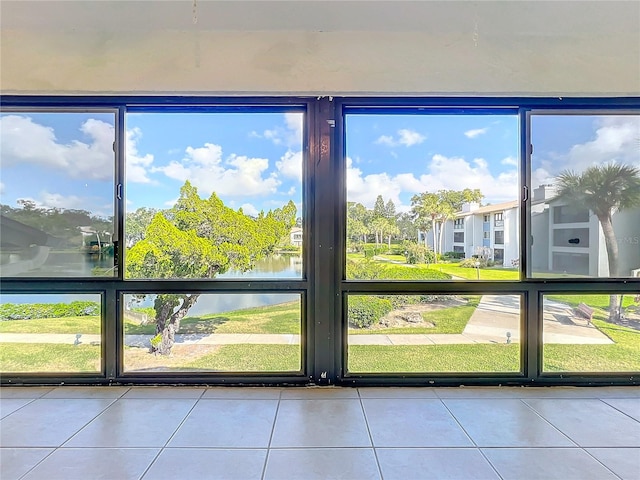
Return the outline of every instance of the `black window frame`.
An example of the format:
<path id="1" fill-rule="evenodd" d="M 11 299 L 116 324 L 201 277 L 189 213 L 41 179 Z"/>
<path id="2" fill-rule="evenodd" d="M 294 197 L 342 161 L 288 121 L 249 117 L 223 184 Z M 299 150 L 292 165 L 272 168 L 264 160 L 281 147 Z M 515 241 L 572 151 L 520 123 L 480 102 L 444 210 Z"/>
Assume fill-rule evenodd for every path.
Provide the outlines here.
<path id="1" fill-rule="evenodd" d="M 108 279 L 3 278 L 2 291 L 8 293 L 98 293 L 102 299 L 102 332 L 103 370 L 101 374 L 53 375 L 2 375 L 2 385 L 75 383 L 80 384 L 209 384 L 300 385 L 304 384 L 357 386 L 372 385 L 636 385 L 640 384 L 640 372 L 543 372 L 542 367 L 542 296 L 557 293 L 631 293 L 640 290 L 640 278 L 536 279 L 530 275 L 530 244 L 520 241 L 519 281 L 416 282 L 352 281 L 345 278 L 346 194 L 344 172 L 344 113 L 366 112 L 424 114 L 509 112 L 518 116 L 520 128 L 520 184 L 519 235 L 524 240 L 530 232 L 531 150 L 531 112 L 614 113 L 618 111 L 631 111 L 640 114 L 640 97 L 604 98 L 506 97 L 279 97 L 135 96 L 64 96 L 4 95 L 1 100 L 2 109 L 28 109 L 111 108 L 118 111 L 118 138 L 124 138 L 124 116 L 129 109 L 218 108 L 236 111 L 249 108 L 302 108 L 305 112 L 305 210 L 303 230 L 306 274 L 302 280 L 288 281 L 207 280 L 195 282 L 154 281 L 157 290 L 179 292 L 301 292 L 303 297 L 303 369 L 297 374 L 212 373 L 208 374 L 122 374 L 122 324 L 116 320 L 122 316 L 122 294 L 150 290 L 147 280 L 122 280 L 121 255 L 118 278 Z M 517 374 L 462 374 L 446 375 L 424 374 L 350 374 L 347 370 L 347 333 L 344 315 L 347 294 L 421 294 L 425 292 L 446 294 L 487 293 L 521 296 L 521 371 Z M 124 165 L 124 142 L 116 142 L 118 165 Z M 121 204 L 117 224 L 119 238 L 123 235 L 123 210 Z M 121 170 L 117 175 L 116 190 L 124 183 Z"/>

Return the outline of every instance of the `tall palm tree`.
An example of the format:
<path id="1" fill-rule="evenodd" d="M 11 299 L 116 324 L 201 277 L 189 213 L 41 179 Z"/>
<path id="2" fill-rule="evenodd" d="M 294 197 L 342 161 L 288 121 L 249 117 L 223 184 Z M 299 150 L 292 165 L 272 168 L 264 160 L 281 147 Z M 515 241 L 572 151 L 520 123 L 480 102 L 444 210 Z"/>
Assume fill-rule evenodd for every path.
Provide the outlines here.
<path id="1" fill-rule="evenodd" d="M 622 164 L 610 163 L 602 165 L 589 167 L 580 174 L 573 171 L 563 171 L 557 178 L 557 198 L 572 204 L 584 206 L 588 208 L 595 214 L 599 221 L 603 231 L 609 266 L 609 276 L 614 277 L 620 276 L 619 254 L 618 247 L 612 222 L 612 216 L 614 212 L 640 206 L 640 168 Z M 619 316 L 619 309 L 617 303 L 617 296 L 612 296 L 610 304 L 610 315 L 613 319 Z"/>

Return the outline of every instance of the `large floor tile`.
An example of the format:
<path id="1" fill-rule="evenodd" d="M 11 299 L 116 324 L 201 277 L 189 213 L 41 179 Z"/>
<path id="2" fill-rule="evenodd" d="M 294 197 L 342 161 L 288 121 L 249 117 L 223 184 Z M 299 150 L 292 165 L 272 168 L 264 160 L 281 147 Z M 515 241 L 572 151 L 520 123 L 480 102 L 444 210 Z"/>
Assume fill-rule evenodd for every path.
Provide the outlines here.
<path id="1" fill-rule="evenodd" d="M 65 447 L 163 447 L 197 401 L 190 399 L 171 399 L 161 398 L 156 400 L 144 399 L 121 399 L 116 401 L 103 413 L 71 439 Z"/>
<path id="2" fill-rule="evenodd" d="M 17 480 L 30 470 L 54 450 L 53 449 L 35 448 L 0 448 L 0 479 L 5 480 Z"/>
<path id="3" fill-rule="evenodd" d="M 419 398 L 437 398 L 436 392 L 434 388 L 426 387 L 368 387 L 358 389 L 361 398 L 396 398 L 400 399 Z"/>
<path id="4" fill-rule="evenodd" d="M 44 387 L 0 387 L 0 398 L 17 398 L 36 399 L 41 397 L 46 394 L 52 390 L 52 388 Z"/>
<path id="5" fill-rule="evenodd" d="M 373 441 L 374 447 L 462 447 L 473 446 L 472 442 L 455 420 L 439 400 L 433 399 L 363 399 L 362 402 Z"/>
<path id="6" fill-rule="evenodd" d="M 504 480 L 617 480 L 617 477 L 583 450 L 578 448 L 511 448 L 507 449 L 499 448 L 495 449 L 491 448 L 482 451 Z"/>
<path id="7" fill-rule="evenodd" d="M 568 438 L 534 412 L 520 400 L 512 399 L 446 399 L 442 400 L 456 419 L 477 445 L 483 447 L 524 447 L 535 446 L 544 447 L 565 447 L 576 446 Z"/>
<path id="8" fill-rule="evenodd" d="M 143 478 L 145 480 L 205 479 L 210 480 L 261 480 L 267 453 L 266 449 L 236 449 L 232 450 L 224 449 L 167 448 L 163 450 Z"/>
<path id="9" fill-rule="evenodd" d="M 336 399 L 334 400 L 281 400 L 275 425 L 271 446 L 278 447 L 372 447 L 360 402 L 355 399 Z"/>
<path id="10" fill-rule="evenodd" d="M 438 398 L 445 399 L 451 398 L 455 399 L 460 398 L 473 398 L 477 399 L 490 398 L 519 398 L 523 395 L 527 395 L 524 393 L 525 387 L 466 387 L 445 387 L 434 389 Z"/>
<path id="11" fill-rule="evenodd" d="M 158 449 L 126 449 L 62 448 L 55 451 L 26 475 L 22 480 L 89 480 L 138 480 L 151 463 L 158 453 Z"/>
<path id="12" fill-rule="evenodd" d="M 143 399 L 147 398 L 160 399 L 199 399 L 205 390 L 204 388 L 194 387 L 180 387 L 162 386 L 160 387 L 131 387 L 123 396 L 123 398 L 130 399 Z"/>
<path id="13" fill-rule="evenodd" d="M 603 401 L 608 404 L 612 406 L 616 409 L 640 422 L 640 399 L 630 398 L 604 398 Z"/>
<path id="14" fill-rule="evenodd" d="M 278 400 L 221 400 L 200 400 L 170 442 L 168 447 L 225 447 L 264 448 L 268 446 L 275 418 Z"/>
<path id="15" fill-rule="evenodd" d="M 321 449 L 312 448 L 308 449 L 270 449 L 264 479 L 265 480 L 376 480 L 381 479 L 373 450 L 369 448 L 331 448 Z"/>
<path id="16" fill-rule="evenodd" d="M 598 460 L 617 475 L 624 480 L 636 480 L 640 479 L 640 448 L 591 448 L 586 450 Z"/>
<path id="17" fill-rule="evenodd" d="M 87 386 L 78 387 L 70 386 L 68 387 L 58 387 L 45 394 L 42 398 L 66 398 L 70 399 L 79 398 L 100 398 L 115 399 L 119 398 L 129 390 L 129 387 L 121 387 L 113 386 L 105 387 Z"/>
<path id="18" fill-rule="evenodd" d="M 527 399 L 526 403 L 580 446 L 587 447 L 608 447 L 612 446 L 629 447 L 640 447 L 640 423 L 602 401 L 594 399 Z"/>
<path id="19" fill-rule="evenodd" d="M 467 448 L 445 449 L 439 448 L 427 449 L 419 448 L 383 449 L 377 448 L 376 452 L 384 480 L 405 480 L 418 479 L 441 480 L 470 480 L 475 479 L 491 480 L 500 478 L 478 449 Z"/>
<path id="20" fill-rule="evenodd" d="M 10 415 L 2 419 L 0 429 L 0 445 L 7 447 L 56 447 L 61 445 L 73 435 L 108 407 L 114 401 L 110 399 L 37 399 Z"/>
<path id="21" fill-rule="evenodd" d="M 283 389 L 281 395 L 281 399 L 334 399 L 347 398 L 358 399 L 358 390 L 354 388 L 326 387 L 305 387 L 303 388 L 291 388 Z"/>
<path id="22" fill-rule="evenodd" d="M 33 399 L 7 398 L 0 398 L 0 418 L 3 418 L 12 413 L 16 411 L 29 403 L 33 401 Z"/>
<path id="23" fill-rule="evenodd" d="M 214 387 L 206 389 L 201 399 L 236 399 L 240 400 L 259 399 L 269 400 L 270 399 L 280 399 L 280 394 L 282 389 L 278 388 L 246 387 Z"/>

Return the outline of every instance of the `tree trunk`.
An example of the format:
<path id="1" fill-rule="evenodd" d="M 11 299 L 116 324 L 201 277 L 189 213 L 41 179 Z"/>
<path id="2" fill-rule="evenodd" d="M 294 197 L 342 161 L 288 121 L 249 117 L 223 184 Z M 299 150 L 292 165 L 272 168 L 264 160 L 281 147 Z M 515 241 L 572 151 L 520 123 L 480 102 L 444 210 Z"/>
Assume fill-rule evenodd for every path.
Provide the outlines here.
<path id="1" fill-rule="evenodd" d="M 619 257 L 618 247 L 612 223 L 611 215 L 604 216 L 598 216 L 599 221 L 603 230 L 609 266 L 609 277 L 613 278 L 619 276 L 619 268 L 618 264 L 619 260 L 618 255 Z M 618 305 L 618 295 L 610 295 L 609 312 L 609 318 L 613 321 L 618 321 L 620 318 L 620 309 Z"/>
<path id="2" fill-rule="evenodd" d="M 190 295 L 181 295 L 175 296 L 171 295 L 161 296 L 159 295 L 154 306 L 156 310 L 156 336 L 151 344 L 150 352 L 156 354 L 167 355 L 171 355 L 171 350 L 175 342 L 175 334 L 179 331 L 180 323 L 188 311 L 196 302 L 200 294 L 192 294 Z M 176 306 L 180 307 L 174 312 Z"/>

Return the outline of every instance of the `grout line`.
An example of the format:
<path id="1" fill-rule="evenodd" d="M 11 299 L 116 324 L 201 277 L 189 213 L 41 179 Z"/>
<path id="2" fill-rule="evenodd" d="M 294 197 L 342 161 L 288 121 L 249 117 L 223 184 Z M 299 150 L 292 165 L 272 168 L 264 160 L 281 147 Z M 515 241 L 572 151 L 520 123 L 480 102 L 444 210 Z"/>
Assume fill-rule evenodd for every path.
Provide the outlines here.
<path id="1" fill-rule="evenodd" d="M 275 430 L 275 426 L 277 421 L 280 405 L 282 398 L 283 389 L 280 389 L 278 397 L 278 403 L 277 403 L 270 435 L 266 451 L 264 463 L 261 474 L 261 479 L 264 479 L 269 458 L 271 449 L 271 445 L 273 437 Z"/>
<path id="2" fill-rule="evenodd" d="M 373 439 L 368 419 L 365 408 L 364 409 L 363 399 L 360 394 L 359 388 L 357 391 L 358 395 L 358 399 L 361 406 L 361 408 L 368 434 L 376 463 L 378 470 L 380 478 L 382 480 L 384 479 L 381 468 L 376 448 Z"/>
<path id="3" fill-rule="evenodd" d="M 528 403 L 524 400 L 530 400 L 528 399 L 518 399 L 522 403 L 536 415 L 558 432 L 565 437 L 573 444 L 578 448 L 582 447 L 568 435 L 564 432 L 558 427 L 554 425 L 551 421 L 547 419 L 540 413 L 536 410 Z M 551 399 L 554 400 L 566 400 L 564 399 Z M 541 399 L 544 400 L 546 399 Z"/>
<path id="4" fill-rule="evenodd" d="M 609 407 L 624 415 L 628 417 L 632 420 L 637 422 L 640 423 L 640 421 L 635 418 L 630 414 L 627 413 L 613 405 L 607 402 L 607 399 L 600 398 L 597 400 L 599 400 L 605 404 Z M 612 398 L 608 400 L 625 400 L 624 398 L 620 399 L 621 398 L 615 399 L 617 398 Z M 640 400 L 635 400 L 639 402 L 640 402 Z"/>

